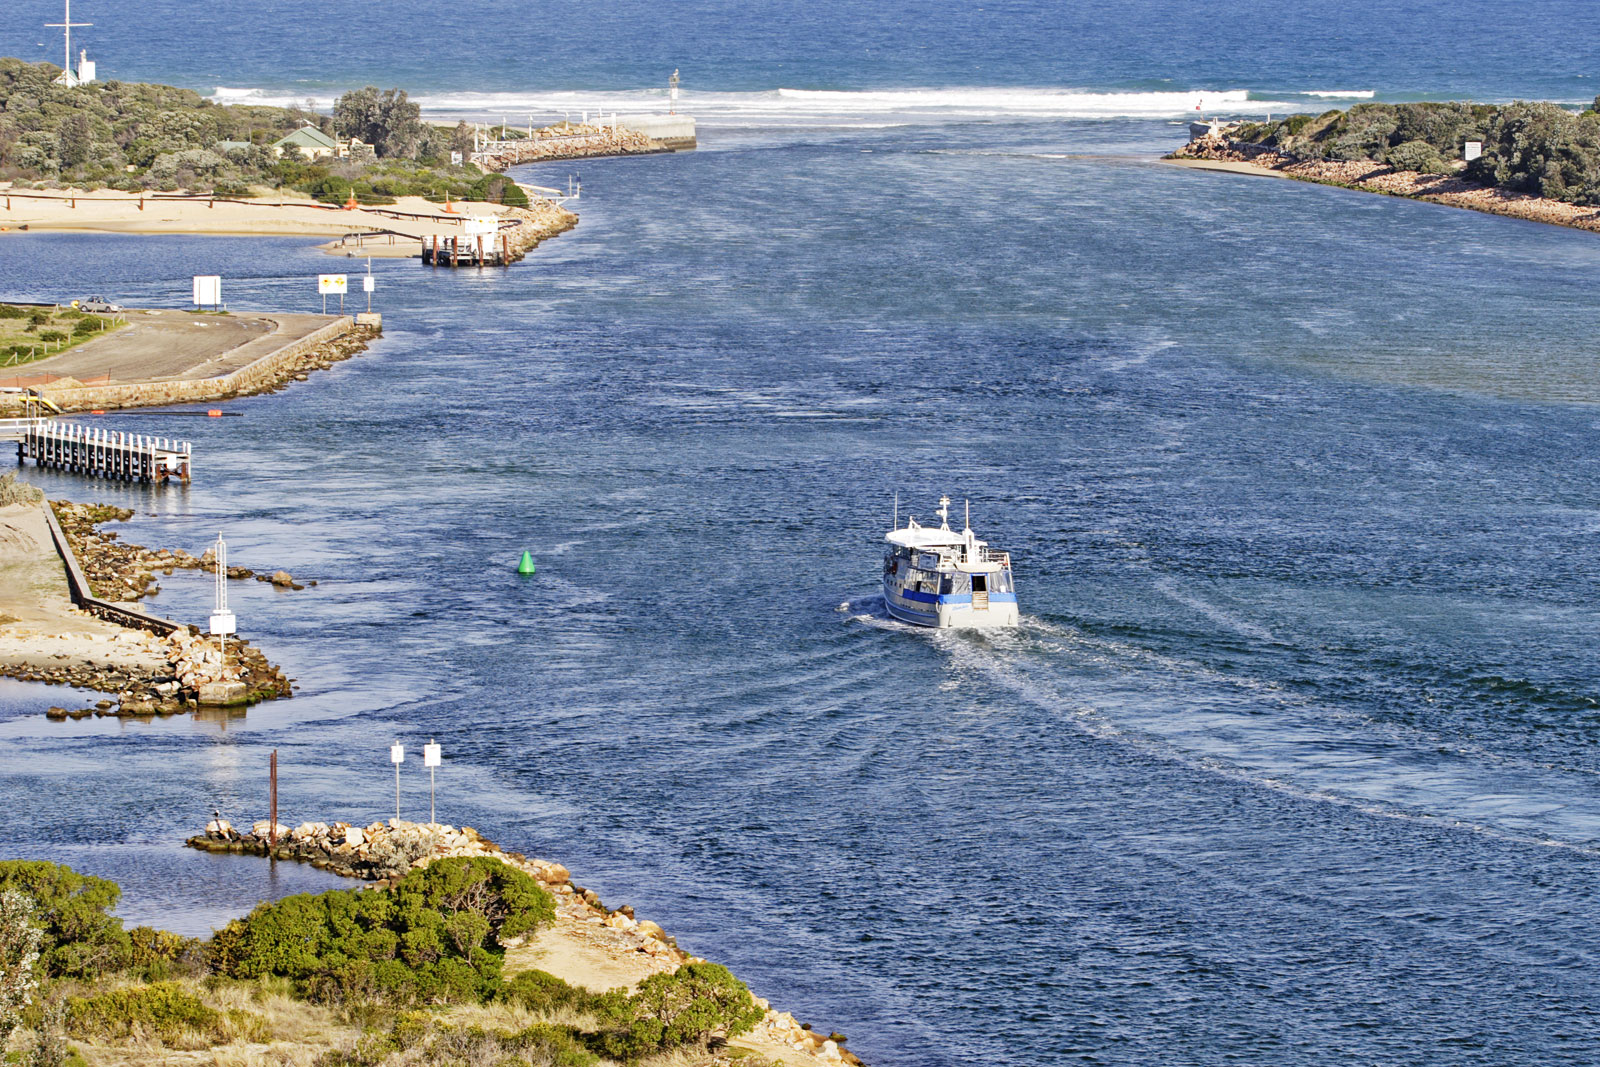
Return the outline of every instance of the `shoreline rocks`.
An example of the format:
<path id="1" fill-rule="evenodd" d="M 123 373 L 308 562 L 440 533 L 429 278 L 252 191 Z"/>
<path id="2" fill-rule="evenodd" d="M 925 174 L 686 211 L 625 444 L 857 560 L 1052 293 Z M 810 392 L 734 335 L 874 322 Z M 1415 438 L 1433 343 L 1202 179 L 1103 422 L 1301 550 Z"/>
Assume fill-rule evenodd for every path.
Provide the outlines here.
<path id="1" fill-rule="evenodd" d="M 1547 224 L 1600 232 L 1600 210 L 1477 184 L 1453 175 L 1400 170 L 1378 161 L 1310 160 L 1288 155 L 1262 145 L 1232 140 L 1223 135 L 1198 138 L 1168 155 L 1169 159 L 1246 164 L 1299 180 L 1386 195 L 1397 196 Z"/>
<path id="2" fill-rule="evenodd" d="M 704 961 L 684 950 L 655 922 L 637 919 L 631 906 L 607 908 L 596 893 L 574 883 L 570 871 L 561 864 L 504 851 L 473 828 L 392 819 L 363 826 L 342 822 L 304 822 L 292 827 L 260 820 L 243 833 L 219 816 L 208 823 L 203 832 L 187 839 L 186 846 L 211 853 L 246 854 L 298 862 L 371 883 L 372 888 L 390 888 L 410 871 L 447 857 L 491 857 L 529 875 L 550 891 L 556 900 L 558 921 L 580 927 L 614 951 L 634 957 L 650 972 L 672 972 L 685 963 Z M 859 1066 L 863 1062 L 844 1047 L 844 1034 L 823 1035 L 757 996 L 754 1001 L 766 1013 L 751 1035 L 760 1041 L 780 1045 L 824 1062 Z M 507 947 L 519 947 L 524 939 L 514 939 Z"/>

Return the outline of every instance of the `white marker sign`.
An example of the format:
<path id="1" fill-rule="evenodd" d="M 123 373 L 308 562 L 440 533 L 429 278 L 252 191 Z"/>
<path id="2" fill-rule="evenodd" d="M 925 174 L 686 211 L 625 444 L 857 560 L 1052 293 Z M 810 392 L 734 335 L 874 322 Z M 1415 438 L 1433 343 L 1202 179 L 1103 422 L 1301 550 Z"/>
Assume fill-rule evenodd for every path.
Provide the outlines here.
<path id="1" fill-rule="evenodd" d="M 436 743 L 431 742 L 424 746 L 424 757 L 425 767 L 434 768 L 441 766 L 441 746 Z"/>
<path id="2" fill-rule="evenodd" d="M 221 276 L 193 276 L 193 303 L 196 307 L 217 306 L 221 305 L 220 292 Z"/>
<path id="3" fill-rule="evenodd" d="M 390 753 L 391 762 L 398 765 L 404 761 L 404 748 L 402 743 L 397 743 L 391 746 Z"/>
<path id="4" fill-rule="evenodd" d="M 348 279 L 346 274 L 323 274 L 318 276 L 318 290 L 320 295 L 345 295 L 348 290 Z"/>

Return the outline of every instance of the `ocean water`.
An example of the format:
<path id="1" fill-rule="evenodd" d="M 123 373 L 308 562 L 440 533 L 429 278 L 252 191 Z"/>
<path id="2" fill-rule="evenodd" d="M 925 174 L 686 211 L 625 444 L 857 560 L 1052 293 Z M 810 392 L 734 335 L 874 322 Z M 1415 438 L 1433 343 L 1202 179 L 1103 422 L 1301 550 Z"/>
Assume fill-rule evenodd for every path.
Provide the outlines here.
<path id="1" fill-rule="evenodd" d="M 976 90 L 1025 90 L 1028 97 L 1238 90 L 1241 108 L 1308 91 L 1585 98 L 1592 12 L 1576 4 L 1387 5 L 1355 4 L 1208 7 L 776 8 L 759 15 L 724 6 L 517 14 L 555 36 L 472 75 L 420 65 L 418 45 L 375 17 L 265 4 L 198 24 L 183 48 L 143 21 L 101 47 L 105 71 L 284 96 L 338 88 L 343 70 L 440 98 L 473 91 L 586 101 L 639 92 L 685 41 L 706 57 L 705 91 L 728 94 L 696 153 L 525 168 L 539 185 L 583 174 L 582 224 L 510 271 L 432 271 L 410 261 L 374 263 L 388 333 L 371 351 L 277 395 L 229 402 L 238 420 L 111 416 L 105 422 L 194 439 L 195 483 L 151 490 L 28 472 L 55 495 L 133 506 L 128 539 L 198 551 L 224 531 L 236 562 L 320 580 L 300 593 L 236 583 L 239 623 L 299 680 L 297 697 L 226 718 L 48 723 L 37 712 L 60 692 L 0 684 L 0 836 L 7 854 L 60 858 L 123 883 L 127 918 L 200 933 L 259 899 L 327 884 L 309 870 L 176 848 L 217 807 L 240 822 L 265 814 L 267 753 L 278 750 L 285 821 L 392 815 L 391 741 L 442 743 L 438 816 L 567 865 L 610 904 L 628 903 L 877 1065 L 1239 1063 L 1585 1064 L 1600 1056 L 1594 917 L 1600 857 L 1600 593 L 1596 337 L 1600 247 L 1593 235 L 1328 188 L 1187 171 L 1154 161 L 1182 138 L 1183 109 L 1000 106 Z M 0 297 L 49 298 L 104 291 L 133 304 L 182 305 L 191 273 L 219 273 L 235 307 L 316 308 L 312 276 L 335 263 L 300 241 L 28 234 L 0 243 Z M 1014 552 L 1025 625 L 1010 634 L 928 633 L 888 621 L 876 593 L 880 545 L 894 496 L 925 520 L 942 492 L 971 503 L 978 533 Z M 204 576 L 174 574 L 153 605 L 202 620 L 211 594 Z M 403 767 L 403 815 L 425 815 L 428 781 L 415 761 Z M 312 46 L 357 25 L 371 46 L 336 59 Z M 487 6 L 424 14 L 444 27 L 494 23 Z M 781 107 L 782 88 L 869 95 Z M 512 573 L 527 548 L 539 574 Z"/>

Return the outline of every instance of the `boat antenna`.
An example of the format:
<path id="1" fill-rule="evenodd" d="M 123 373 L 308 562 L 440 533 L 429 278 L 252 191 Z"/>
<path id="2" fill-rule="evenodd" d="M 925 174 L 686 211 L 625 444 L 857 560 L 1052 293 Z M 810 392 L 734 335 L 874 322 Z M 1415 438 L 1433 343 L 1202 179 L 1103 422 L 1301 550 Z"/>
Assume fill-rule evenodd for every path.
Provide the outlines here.
<path id="1" fill-rule="evenodd" d="M 965 529 L 970 533 L 970 500 L 964 500 L 964 508 L 965 512 L 964 525 Z"/>
<path id="2" fill-rule="evenodd" d="M 893 529 L 899 529 L 898 522 L 898 494 L 897 490 L 894 494 L 894 516 Z"/>
<path id="3" fill-rule="evenodd" d="M 948 514 L 950 499 L 946 496 L 941 496 L 940 501 L 940 507 L 937 512 L 942 521 L 942 527 L 947 530 L 948 528 Z"/>

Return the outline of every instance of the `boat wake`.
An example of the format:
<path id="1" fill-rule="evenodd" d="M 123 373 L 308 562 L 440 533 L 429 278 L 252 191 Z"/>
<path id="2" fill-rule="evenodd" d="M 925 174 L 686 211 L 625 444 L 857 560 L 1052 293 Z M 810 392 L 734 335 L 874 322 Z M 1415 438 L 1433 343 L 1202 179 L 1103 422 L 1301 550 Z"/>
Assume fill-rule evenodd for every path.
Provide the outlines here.
<path id="1" fill-rule="evenodd" d="M 956 678 L 979 678 L 1095 740 L 1307 802 L 1334 805 L 1372 817 L 1451 828 L 1518 844 L 1600 855 L 1600 797 L 1593 772 L 1495 752 L 1420 729 L 1325 706 L 1264 680 L 1237 676 L 1033 616 L 1024 616 L 1019 630 L 981 634 L 926 630 L 873 618 L 870 624 L 922 632 L 946 657 Z"/>

